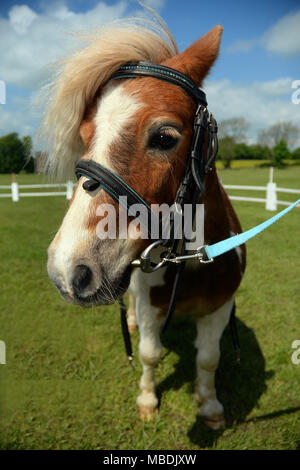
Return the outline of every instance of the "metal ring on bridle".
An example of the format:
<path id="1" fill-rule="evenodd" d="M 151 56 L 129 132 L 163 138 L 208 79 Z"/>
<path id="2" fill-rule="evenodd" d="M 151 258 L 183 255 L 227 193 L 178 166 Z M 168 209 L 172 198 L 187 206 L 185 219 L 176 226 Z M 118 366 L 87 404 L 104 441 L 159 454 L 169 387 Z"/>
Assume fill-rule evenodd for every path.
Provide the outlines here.
<path id="1" fill-rule="evenodd" d="M 131 264 L 134 267 L 140 267 L 142 271 L 147 273 L 151 273 L 156 271 L 165 265 L 166 261 L 167 260 L 163 259 L 159 262 L 156 263 L 151 260 L 151 251 L 155 248 L 163 244 L 165 242 L 162 240 L 157 240 L 147 247 L 142 253 L 139 259 L 134 260 Z"/>

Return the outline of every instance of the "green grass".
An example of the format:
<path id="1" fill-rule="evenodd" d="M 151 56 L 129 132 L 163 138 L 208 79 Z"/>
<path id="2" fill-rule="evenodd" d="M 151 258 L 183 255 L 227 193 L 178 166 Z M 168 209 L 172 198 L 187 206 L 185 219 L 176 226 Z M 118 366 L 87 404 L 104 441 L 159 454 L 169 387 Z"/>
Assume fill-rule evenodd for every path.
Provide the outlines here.
<path id="1" fill-rule="evenodd" d="M 227 170 L 222 169 L 218 170 L 218 174 L 221 179 L 223 184 L 242 185 L 265 186 L 269 180 L 269 176 L 270 168 L 254 168 L 250 169 L 242 168 Z M 273 180 L 277 185 L 277 187 L 283 188 L 300 190 L 300 166 L 296 167 L 289 167 L 282 169 L 274 169 Z M 255 197 L 262 198 L 266 197 L 266 191 L 246 190 L 241 190 L 229 189 L 228 194 L 235 196 Z M 293 202 L 299 198 L 300 194 L 294 194 L 278 192 L 277 195 L 278 200 Z M 256 208 L 258 204 L 263 206 L 263 203 L 254 203 Z M 283 205 L 278 207 L 284 209 Z"/>
<path id="2" fill-rule="evenodd" d="M 248 168 L 246 169 L 265 167 L 270 165 L 270 160 L 258 160 L 252 159 L 254 160 L 232 160 L 231 163 L 231 169 L 239 169 Z M 300 165 L 300 161 L 299 160 L 291 159 L 285 159 L 284 164 L 288 166 L 286 167 L 293 166 L 298 166 Z M 222 169 L 224 168 L 224 164 L 221 160 L 217 160 L 216 165 L 218 169 Z"/>
<path id="3" fill-rule="evenodd" d="M 19 184 L 44 184 L 49 183 L 51 182 L 49 178 L 47 176 L 43 175 L 21 173 L 15 176 Z M 0 185 L 8 185 L 11 183 L 12 179 L 11 174 L 0 174 Z"/>
<path id="4" fill-rule="evenodd" d="M 217 171 L 224 184 L 234 184 L 255 185 L 262 186 L 266 185 L 269 180 L 269 176 L 270 168 L 254 168 L 250 169 L 244 168 L 239 168 L 237 169 L 227 170 L 221 169 Z M 273 181 L 280 187 L 300 189 L 300 167 L 288 167 L 283 169 L 274 169 L 273 176 Z"/>
<path id="5" fill-rule="evenodd" d="M 7 349 L 7 365 L 0 365 L 0 409 L 1 419 L 0 448 L 5 449 L 246 449 L 296 449 L 300 442 L 300 367 L 291 363 L 291 343 L 300 337 L 300 290 L 299 209 L 295 209 L 283 219 L 248 244 L 248 266 L 244 280 L 237 294 L 238 327 L 242 349 L 242 361 L 240 366 L 235 365 L 229 330 L 225 331 L 222 341 L 222 358 L 217 374 L 218 396 L 224 404 L 228 426 L 223 432 L 208 431 L 197 416 L 197 406 L 193 396 L 195 372 L 194 347 L 195 327 L 192 321 L 183 317 L 173 319 L 164 339 L 164 355 L 156 374 L 161 407 L 158 416 L 151 422 L 145 424 L 139 421 L 135 405 L 141 368 L 138 363 L 136 373 L 127 366 L 120 326 L 117 306 L 84 309 L 70 305 L 61 300 L 48 279 L 46 271 L 46 249 L 58 227 L 67 205 L 63 197 L 44 198 L 23 198 L 17 204 L 8 199 L 0 199 L 0 286 L 0 339 L 5 341 Z M 219 171 L 223 182 L 235 184 L 265 184 L 268 178 L 268 169 Z M 234 205 L 245 230 L 272 216 L 262 204 L 239 202 Z M 290 169 L 275 171 L 275 180 L 282 186 L 299 188 L 300 169 Z M 133 336 L 134 351 L 138 349 L 138 333 Z"/>
<path id="6" fill-rule="evenodd" d="M 269 160 L 256 160 L 252 159 L 254 160 L 232 160 L 231 163 L 231 168 L 233 169 L 246 168 L 252 168 L 259 167 L 262 165 L 267 165 L 269 162 Z M 219 169 L 223 169 L 224 165 L 223 161 L 219 160 L 217 160 L 217 168 Z"/>

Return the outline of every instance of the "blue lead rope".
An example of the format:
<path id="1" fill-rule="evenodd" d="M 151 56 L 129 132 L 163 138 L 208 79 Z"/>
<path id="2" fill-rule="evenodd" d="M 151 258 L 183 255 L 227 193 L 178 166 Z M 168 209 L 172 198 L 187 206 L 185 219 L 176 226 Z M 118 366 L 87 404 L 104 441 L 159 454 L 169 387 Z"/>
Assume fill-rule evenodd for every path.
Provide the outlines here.
<path id="1" fill-rule="evenodd" d="M 267 220 L 259 225 L 247 231 L 229 238 L 227 239 L 209 246 L 205 244 L 204 248 L 208 258 L 214 258 L 223 254 L 247 242 L 247 241 L 255 236 L 274 223 L 290 211 L 300 203 L 300 199 L 299 199 L 288 207 L 271 218 Z"/>

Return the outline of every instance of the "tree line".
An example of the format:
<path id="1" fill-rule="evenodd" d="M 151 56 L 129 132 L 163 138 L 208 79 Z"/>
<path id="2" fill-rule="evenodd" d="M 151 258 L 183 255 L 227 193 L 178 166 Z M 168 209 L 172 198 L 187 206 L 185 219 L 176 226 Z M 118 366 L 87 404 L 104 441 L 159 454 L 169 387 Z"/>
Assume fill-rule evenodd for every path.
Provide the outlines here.
<path id="1" fill-rule="evenodd" d="M 26 136 L 22 138 L 19 137 L 17 133 L 11 133 L 5 136 L 0 137 L 0 173 L 18 173 L 23 170 L 28 173 L 33 173 L 35 168 L 33 155 L 32 154 L 32 141 L 30 136 Z"/>
<path id="2" fill-rule="evenodd" d="M 237 159 L 244 160 L 242 159 L 268 160 L 273 166 L 280 167 L 284 167 L 286 159 L 296 159 L 300 160 L 300 147 L 293 149 L 298 140 L 300 131 L 298 127 L 289 121 L 277 123 L 266 129 L 260 131 L 256 143 L 249 145 L 246 135 L 250 127 L 249 122 L 242 117 L 238 118 L 233 118 L 221 121 L 219 124 L 218 137 L 219 135 L 219 149 L 217 158 L 223 162 L 225 168 L 230 168 L 232 160 Z"/>
<path id="3" fill-rule="evenodd" d="M 249 122 L 242 117 L 223 120 L 219 124 L 218 136 L 219 138 L 219 149 L 217 158 L 223 162 L 225 168 L 230 168 L 232 160 L 237 159 L 243 160 L 244 159 L 267 160 L 274 166 L 280 167 L 285 166 L 285 159 L 298 159 L 300 162 L 300 147 L 293 149 L 298 140 L 300 131 L 298 127 L 289 121 L 277 123 L 265 130 L 260 131 L 258 135 L 257 143 L 249 145 L 247 139 L 246 135 L 250 127 Z M 11 133 L 0 138 L 0 173 L 18 173 L 23 170 L 28 173 L 33 173 L 35 168 L 35 160 L 32 154 L 32 141 L 30 135 L 20 138 L 17 133 Z"/>

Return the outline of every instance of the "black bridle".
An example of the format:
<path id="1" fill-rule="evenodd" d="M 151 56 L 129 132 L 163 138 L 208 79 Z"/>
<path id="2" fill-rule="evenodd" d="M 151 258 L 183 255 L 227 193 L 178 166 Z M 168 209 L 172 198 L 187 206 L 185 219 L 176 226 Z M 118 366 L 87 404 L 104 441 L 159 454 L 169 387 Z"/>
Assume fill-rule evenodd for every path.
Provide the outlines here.
<path id="1" fill-rule="evenodd" d="M 144 76 L 150 76 L 173 84 L 182 88 L 195 102 L 197 106 L 193 126 L 193 132 L 190 152 L 187 160 L 186 171 L 177 191 L 174 203 L 177 208 L 184 210 L 184 204 L 196 205 L 200 195 L 204 193 L 204 183 L 205 175 L 211 170 L 218 150 L 217 137 L 217 123 L 207 109 L 206 95 L 187 75 L 166 66 L 145 62 L 123 64 L 109 79 L 134 78 Z M 85 159 L 78 162 L 75 169 L 77 178 L 84 176 L 90 178 L 82 184 L 86 191 L 93 191 L 101 187 L 120 203 L 120 196 L 127 196 L 125 208 L 130 215 L 130 207 L 137 203 L 146 206 L 148 217 L 148 231 L 151 235 L 151 223 L 156 219 L 156 215 L 144 199 L 120 177 L 109 169 L 94 161 Z M 150 273 L 154 268 L 152 264 L 148 262 L 142 257 L 141 269 Z M 206 155 L 204 155 L 205 143 L 207 143 Z M 163 245 L 170 245 L 170 239 L 168 244 L 165 240 Z"/>
<path id="2" fill-rule="evenodd" d="M 212 168 L 218 150 L 217 131 L 217 124 L 211 113 L 207 109 L 206 95 L 187 75 L 166 66 L 145 62 L 132 62 L 122 66 L 112 75 L 110 79 L 134 78 L 143 76 L 156 78 L 180 87 L 193 99 L 197 106 L 193 126 L 193 132 L 190 151 L 188 157 L 184 176 L 178 188 L 175 200 L 175 207 L 179 207 L 184 217 L 184 204 L 192 204 L 194 209 L 201 194 L 204 194 L 204 180 L 206 175 Z M 84 176 L 89 179 L 83 183 L 83 188 L 90 192 L 101 187 L 120 203 L 120 196 L 127 196 L 127 204 L 126 209 L 129 214 L 131 206 L 136 203 L 143 204 L 147 209 L 149 221 L 148 228 L 149 234 L 153 212 L 147 202 L 138 194 L 122 179 L 115 173 L 94 161 L 82 159 L 77 164 L 75 170 L 77 178 Z M 171 240 L 157 240 L 143 252 L 140 259 L 132 263 L 135 266 L 140 266 L 144 272 L 152 272 L 161 267 L 164 263 L 155 264 L 150 261 L 150 252 L 152 248 L 161 245 L 167 246 L 169 256 L 176 257 L 179 246 L 179 240 L 174 240 L 171 236 Z M 168 310 L 162 332 L 164 331 L 175 309 L 179 286 L 185 264 L 185 260 L 178 265 Z M 131 364 L 133 356 L 126 318 L 126 309 L 121 298 L 120 304 L 122 328 L 127 354 Z M 186 251 L 186 240 L 183 236 L 179 257 L 183 258 Z"/>

